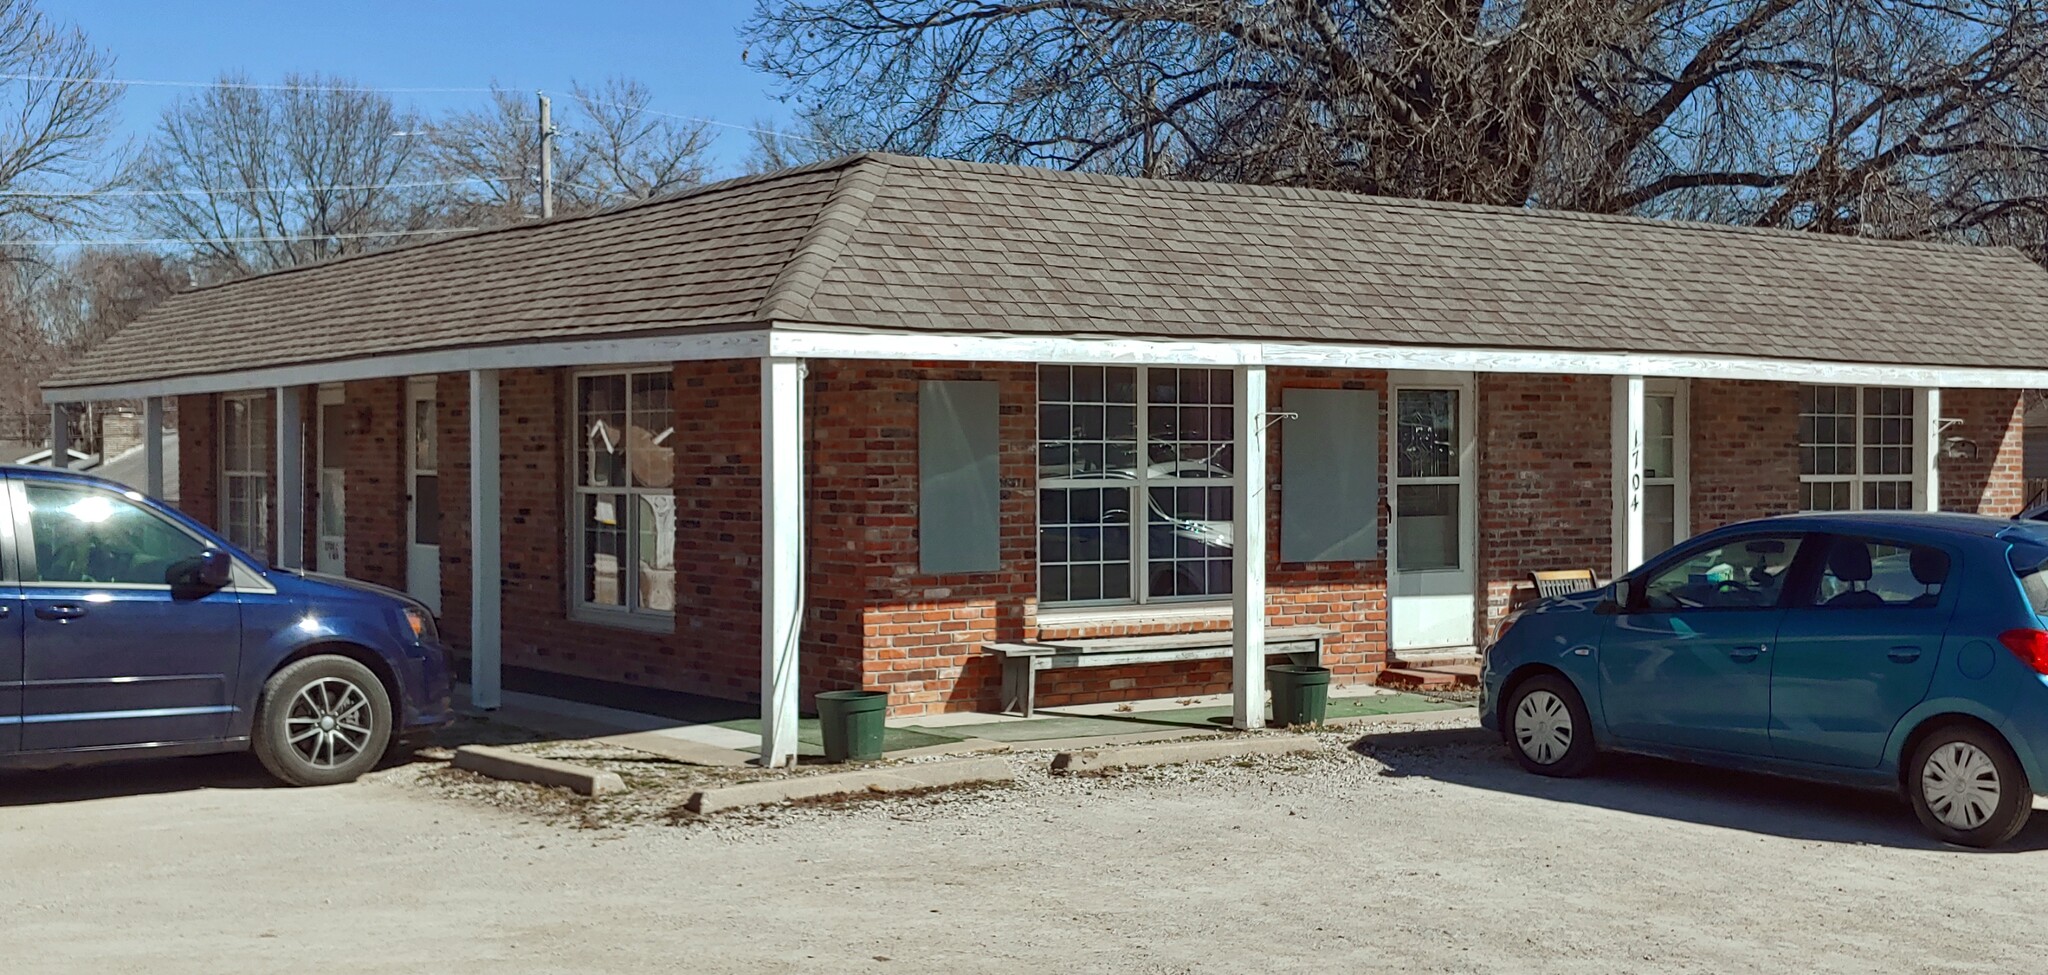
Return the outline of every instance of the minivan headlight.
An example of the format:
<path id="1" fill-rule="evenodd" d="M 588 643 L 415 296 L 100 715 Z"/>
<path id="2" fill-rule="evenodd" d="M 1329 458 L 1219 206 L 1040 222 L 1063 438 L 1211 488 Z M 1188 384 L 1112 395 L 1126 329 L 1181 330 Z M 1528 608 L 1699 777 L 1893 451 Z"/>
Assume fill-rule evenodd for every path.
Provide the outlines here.
<path id="1" fill-rule="evenodd" d="M 404 617 L 416 641 L 423 644 L 438 642 L 438 632 L 433 616 L 421 607 L 408 606 L 403 609 Z"/>

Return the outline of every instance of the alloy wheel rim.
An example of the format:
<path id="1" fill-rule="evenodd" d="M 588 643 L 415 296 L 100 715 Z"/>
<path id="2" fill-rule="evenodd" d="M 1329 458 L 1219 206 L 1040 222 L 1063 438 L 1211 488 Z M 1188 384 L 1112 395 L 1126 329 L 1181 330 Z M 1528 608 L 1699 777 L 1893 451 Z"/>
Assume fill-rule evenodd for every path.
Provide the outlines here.
<path id="1" fill-rule="evenodd" d="M 1936 818 L 1949 827 L 1961 830 L 1973 830 L 1985 824 L 1997 810 L 2002 792 L 1996 765 L 1985 751 L 1968 742 L 1954 741 L 1942 745 L 1930 754 L 1923 768 L 1921 779 L 1924 800 Z"/>
<path id="2" fill-rule="evenodd" d="M 370 700 L 361 687 L 346 679 L 330 677 L 311 682 L 295 696 L 285 718 L 287 743 L 301 759 L 315 768 L 334 769 L 354 761 L 368 747 L 372 734 L 370 727 Z"/>
<path id="3" fill-rule="evenodd" d="M 1561 760 L 1570 749 L 1574 733 L 1571 715 L 1560 696 L 1546 690 L 1535 690 L 1524 696 L 1516 709 L 1514 727 L 1517 744 L 1524 755 L 1538 764 L 1549 765 Z"/>

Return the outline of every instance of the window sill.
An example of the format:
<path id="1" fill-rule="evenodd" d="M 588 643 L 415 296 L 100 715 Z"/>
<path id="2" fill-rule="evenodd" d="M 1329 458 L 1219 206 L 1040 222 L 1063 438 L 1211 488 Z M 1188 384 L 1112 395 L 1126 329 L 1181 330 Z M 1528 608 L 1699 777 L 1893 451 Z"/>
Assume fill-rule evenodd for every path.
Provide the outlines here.
<path id="1" fill-rule="evenodd" d="M 1154 625 L 1209 622 L 1231 622 L 1234 611 L 1229 603 L 1203 602 L 1188 604 L 1102 606 L 1096 607 L 1041 609 L 1036 618 L 1037 626 L 1042 629 L 1111 624 L 1120 625 Z"/>
<path id="2" fill-rule="evenodd" d="M 676 619 L 673 615 L 665 616 L 644 615 L 577 608 L 568 612 L 568 618 L 571 622 L 627 631 L 666 635 L 674 633 Z"/>

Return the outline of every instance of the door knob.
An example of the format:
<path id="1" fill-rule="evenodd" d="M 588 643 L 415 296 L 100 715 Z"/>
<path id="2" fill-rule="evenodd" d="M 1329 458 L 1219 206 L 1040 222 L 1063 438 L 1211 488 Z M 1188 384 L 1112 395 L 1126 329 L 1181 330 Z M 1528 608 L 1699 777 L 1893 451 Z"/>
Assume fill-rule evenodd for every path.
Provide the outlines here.
<path id="1" fill-rule="evenodd" d="M 84 607 L 73 604 L 57 604 L 37 607 L 34 614 L 42 620 L 65 621 L 81 618 L 87 614 Z"/>
<path id="2" fill-rule="evenodd" d="M 1892 661 L 1898 663 L 1909 663 L 1917 660 L 1921 655 L 1921 648 L 1914 646 L 1895 646 L 1888 651 L 1888 658 Z"/>
<path id="3" fill-rule="evenodd" d="M 1761 654 L 1768 651 L 1768 647 L 1763 645 L 1754 645 L 1752 646 L 1739 646 L 1730 651 L 1730 656 L 1741 663 L 1755 660 Z"/>

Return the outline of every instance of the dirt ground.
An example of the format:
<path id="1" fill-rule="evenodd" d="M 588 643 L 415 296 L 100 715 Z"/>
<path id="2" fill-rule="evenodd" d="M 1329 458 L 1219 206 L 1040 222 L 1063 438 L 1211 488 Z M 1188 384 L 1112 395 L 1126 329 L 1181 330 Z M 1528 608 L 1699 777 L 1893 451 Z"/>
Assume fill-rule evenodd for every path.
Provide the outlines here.
<path id="1" fill-rule="evenodd" d="M 2048 814 L 2041 814 L 2010 850 L 1986 853 L 1940 848 L 1923 839 L 1905 809 L 1880 796 L 1640 761 L 1614 762 L 1595 779 L 1559 783 L 1523 775 L 1495 745 L 1443 730 L 1355 748 L 1333 734 L 1326 754 L 1080 778 L 1044 775 L 1041 756 L 1019 755 L 1016 787 L 671 823 L 661 817 L 592 817 L 577 801 L 466 782 L 426 761 L 379 772 L 357 785 L 318 790 L 272 789 L 247 760 L 231 757 L 0 777 L 0 968 L 10 973 L 107 971 L 594 972 L 1114 971 L 1119 972 L 2026 972 L 2043 970 L 2042 904 L 2048 903 Z"/>

